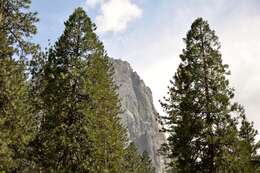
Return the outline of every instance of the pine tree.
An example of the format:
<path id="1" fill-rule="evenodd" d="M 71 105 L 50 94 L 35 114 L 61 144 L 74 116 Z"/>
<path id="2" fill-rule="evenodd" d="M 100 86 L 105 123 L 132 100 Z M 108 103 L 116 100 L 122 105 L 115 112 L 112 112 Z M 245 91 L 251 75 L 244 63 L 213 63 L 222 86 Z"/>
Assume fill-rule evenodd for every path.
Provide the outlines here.
<path id="1" fill-rule="evenodd" d="M 155 173 L 155 169 L 152 164 L 152 162 L 147 151 L 144 151 L 141 157 L 141 169 L 140 173 Z"/>
<path id="2" fill-rule="evenodd" d="M 91 170 L 98 173 L 113 172 L 123 172 L 123 166 L 124 160 L 123 160 L 125 149 L 124 150 L 127 140 L 126 131 L 121 124 L 120 119 L 118 115 L 122 112 L 119 98 L 117 92 L 117 88 L 114 84 L 113 77 L 114 71 L 113 66 L 108 57 L 104 53 L 102 56 L 102 52 L 98 52 L 89 57 L 87 62 L 88 86 L 88 90 L 91 102 L 90 108 L 92 110 L 90 114 L 93 119 L 90 121 L 92 122 L 90 127 L 91 141 L 94 141 L 93 154 L 93 162 L 91 166 Z"/>
<path id="3" fill-rule="evenodd" d="M 32 144 L 34 149 L 33 153 L 37 153 L 34 157 L 42 172 L 88 172 L 93 173 L 120 172 L 122 165 L 126 138 L 125 137 L 125 131 L 121 125 L 118 115 L 120 111 L 120 106 L 116 88 L 113 83 L 113 69 L 101 43 L 94 32 L 95 26 L 91 21 L 82 8 L 77 8 L 65 23 L 65 30 L 63 34 L 56 43 L 54 47 L 50 49 L 48 53 L 35 56 L 32 62 L 32 82 L 34 86 L 33 92 L 40 120 L 40 125 L 39 132 L 36 139 Z"/>
<path id="4" fill-rule="evenodd" d="M 126 173 L 139 173 L 140 171 L 141 165 L 142 167 L 141 162 L 141 158 L 134 143 L 132 142 L 131 142 L 126 149 L 125 156 L 124 155 L 125 163 L 125 167 L 124 169 Z"/>
<path id="5" fill-rule="evenodd" d="M 0 5 L 0 28 L 1 32 L 0 34 L 0 38 L 6 37 L 5 40 L 6 40 L 8 45 L 12 45 L 12 53 L 15 53 L 24 58 L 27 54 L 37 51 L 37 46 L 29 41 L 29 40 L 37 31 L 35 24 L 38 20 L 36 12 L 33 12 L 29 11 L 30 6 L 31 2 L 30 0 L 1 0 Z"/>
<path id="6" fill-rule="evenodd" d="M 40 169 L 44 172 L 89 172 L 90 152 L 92 145 L 89 136 L 89 123 L 90 119 L 89 106 L 89 95 L 87 92 L 87 85 L 86 60 L 91 52 L 95 51 L 100 43 L 96 40 L 95 36 L 92 32 L 94 26 L 81 8 L 77 8 L 65 23 L 65 30 L 63 34 L 56 43 L 54 47 L 50 49 L 46 54 L 42 53 L 35 57 L 31 63 L 32 80 L 33 88 L 32 93 L 35 99 L 34 102 L 37 108 L 40 121 L 40 127 L 36 139 L 32 143 L 34 158 L 37 164 L 38 169 Z"/>
<path id="7" fill-rule="evenodd" d="M 139 154 L 137 149 L 134 143 L 132 142 L 131 142 L 126 149 L 126 153 L 124 157 L 125 161 L 125 168 L 124 166 L 125 173 L 155 173 L 155 170 L 153 166 L 150 158 L 147 152 L 145 150 L 142 155 Z"/>
<path id="8" fill-rule="evenodd" d="M 11 172 L 24 172 L 30 163 L 26 158 L 27 145 L 33 137 L 34 133 L 35 124 L 32 112 L 32 108 L 29 103 L 29 86 L 27 81 L 26 68 L 24 59 L 26 55 L 35 51 L 36 45 L 26 40 L 36 33 L 36 29 L 35 22 L 37 22 L 36 13 L 29 12 L 30 2 L 24 0 L 20 1 L 16 0 L 11 1 L 5 0 L 1 0 L 0 5 L 0 82 L 0 171 Z"/>
<path id="9" fill-rule="evenodd" d="M 255 138 L 257 134 L 257 130 L 254 129 L 252 121 L 251 123 L 248 121 L 246 117 L 244 108 L 241 106 L 239 106 L 240 112 L 241 112 L 240 116 L 241 124 L 239 131 L 239 142 L 237 146 L 239 151 L 239 159 L 240 163 L 239 164 L 241 173 L 242 172 L 244 172 L 248 173 L 252 172 L 257 172 L 256 169 L 259 168 L 259 156 L 257 153 L 257 149 L 259 149 L 259 144 L 257 143 L 255 143 Z"/>
<path id="10" fill-rule="evenodd" d="M 162 116 L 162 119 L 165 124 L 165 130 L 169 133 L 168 142 L 162 145 L 161 152 L 167 156 L 171 161 L 169 166 L 173 168 L 178 172 L 182 173 L 197 172 L 213 173 L 218 172 L 231 172 L 237 169 L 237 158 L 234 153 L 236 150 L 235 145 L 237 145 L 238 133 L 237 126 L 237 119 L 232 116 L 239 115 L 240 111 L 236 105 L 231 102 L 234 95 L 234 91 L 229 85 L 227 77 L 230 73 L 228 70 L 228 65 L 223 64 L 220 52 L 219 53 L 220 45 L 218 39 L 214 31 L 210 29 L 209 24 L 200 17 L 192 23 L 191 28 L 188 32 L 184 40 L 186 47 L 180 56 L 181 62 L 173 79 L 169 88 L 168 96 L 161 104 L 168 116 Z"/>

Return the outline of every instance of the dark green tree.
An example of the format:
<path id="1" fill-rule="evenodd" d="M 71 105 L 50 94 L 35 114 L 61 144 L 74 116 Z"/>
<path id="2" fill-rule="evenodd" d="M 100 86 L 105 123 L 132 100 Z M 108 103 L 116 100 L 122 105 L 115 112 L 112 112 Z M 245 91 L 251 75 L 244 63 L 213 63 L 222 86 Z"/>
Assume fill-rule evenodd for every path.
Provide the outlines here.
<path id="1" fill-rule="evenodd" d="M 37 22 L 36 13 L 29 12 L 30 1 L 22 0 L 23 1 L 14 0 L 10 1 L 6 0 L 1 0 L 0 3 L 0 171 L 4 170 L 6 172 L 24 172 L 30 163 L 26 158 L 27 145 L 33 137 L 35 128 L 35 124 L 32 112 L 32 108 L 29 103 L 30 102 L 29 95 L 29 86 L 27 80 L 26 68 L 24 59 L 27 54 L 32 53 L 36 50 L 36 46 L 32 43 L 28 41 L 36 32 L 35 22 Z"/>
<path id="2" fill-rule="evenodd" d="M 32 92 L 35 98 L 34 102 L 37 108 L 40 121 L 39 132 L 34 142 L 32 142 L 34 157 L 38 168 L 43 172 L 88 172 L 93 173 L 120 172 L 122 167 L 126 139 L 125 130 L 121 125 L 118 115 L 120 111 L 120 106 L 116 88 L 113 83 L 113 69 L 101 43 L 94 32 L 95 26 L 91 21 L 82 8 L 77 8 L 65 23 L 65 30 L 63 34 L 56 43 L 54 47 L 49 50 L 47 54 L 41 54 L 35 57 L 31 63 L 33 88 Z"/>
<path id="3" fill-rule="evenodd" d="M 32 12 L 28 9 L 30 9 L 31 0 L 1 0 L 0 3 L 0 32 L 1 30 L 0 36 L 1 40 L 5 39 L 8 45 L 12 45 L 12 53 L 15 53 L 24 58 L 26 54 L 34 52 L 37 50 L 37 46 L 34 44 L 30 42 L 30 39 L 37 31 L 35 24 L 38 20 L 36 12 Z"/>
<path id="4" fill-rule="evenodd" d="M 31 143 L 33 150 L 32 150 L 37 166 L 36 168 L 44 172 L 89 172 L 89 165 L 92 161 L 90 158 L 90 151 L 93 147 L 89 138 L 90 110 L 90 99 L 87 90 L 88 85 L 87 80 L 86 59 L 92 54 L 98 51 L 100 45 L 102 49 L 102 44 L 97 40 L 96 36 L 93 32 L 94 26 L 81 8 L 77 8 L 65 23 L 65 30 L 63 34 L 56 43 L 54 47 L 50 49 L 47 53 L 42 53 L 34 57 L 31 62 L 32 82 L 33 88 L 32 93 L 37 110 L 36 114 L 38 115 L 40 123 L 39 131 L 35 140 Z"/>
<path id="5" fill-rule="evenodd" d="M 141 169 L 140 173 L 155 173 L 155 169 L 152 164 L 152 160 L 151 160 L 147 151 L 144 151 L 142 155 L 141 156 Z"/>
<path id="6" fill-rule="evenodd" d="M 126 152 L 124 157 L 125 161 L 124 165 L 125 165 L 124 169 L 125 169 L 124 173 L 155 173 L 155 170 L 153 166 L 150 158 L 147 152 L 145 150 L 142 155 L 139 154 L 137 149 L 134 143 L 132 142 L 131 142 L 126 149 Z"/>
<path id="7" fill-rule="evenodd" d="M 126 149 L 125 156 L 124 155 L 125 163 L 125 167 L 124 169 L 126 173 L 139 173 L 142 165 L 141 164 L 141 158 L 134 143 L 132 142 L 131 142 Z"/>
<path id="8" fill-rule="evenodd" d="M 234 96 L 234 90 L 230 87 L 227 77 L 230 73 L 228 70 L 228 65 L 222 63 L 221 55 L 219 51 L 220 45 L 218 38 L 215 34 L 215 31 L 211 30 L 208 23 L 201 18 L 198 18 L 192 23 L 191 28 L 188 32 L 184 40 L 186 47 L 180 56 L 181 62 L 171 82 L 169 89 L 168 96 L 161 104 L 168 116 L 162 116 L 162 120 L 165 124 L 165 129 L 169 134 L 167 143 L 163 144 L 161 149 L 161 153 L 166 155 L 170 160 L 169 166 L 176 170 L 176 172 L 185 173 L 195 172 L 205 173 L 228 172 L 236 172 L 238 164 L 237 158 L 234 154 L 238 140 L 237 118 L 240 114 L 237 104 L 231 103 Z"/>
<path id="9" fill-rule="evenodd" d="M 257 130 L 254 129 L 253 124 L 253 123 L 248 121 L 245 114 L 245 110 L 240 106 L 239 108 L 241 113 L 240 115 L 241 125 L 239 129 L 239 142 L 237 146 L 239 151 L 239 159 L 240 163 L 239 164 L 241 173 L 242 172 L 246 172 L 248 173 L 253 172 L 251 173 L 256 172 L 257 168 L 259 169 L 260 163 L 259 160 L 259 155 L 257 154 L 257 150 L 260 148 L 259 143 L 256 143 L 255 140 L 257 134 Z M 258 170 L 258 171 L 259 172 L 260 170 Z"/>
<path id="10" fill-rule="evenodd" d="M 93 152 L 93 162 L 91 166 L 91 171 L 99 173 L 114 172 L 123 173 L 124 154 L 126 145 L 127 139 L 126 131 L 121 124 L 120 120 L 119 115 L 122 112 L 119 98 L 117 92 L 117 87 L 114 85 L 113 78 L 114 71 L 113 66 L 106 54 L 102 52 L 97 52 L 88 58 L 87 65 L 87 72 L 88 76 L 87 80 L 88 84 L 88 91 L 91 102 L 90 106 L 91 112 L 90 111 L 91 119 L 90 131 L 91 137 L 91 141 L 94 141 Z"/>

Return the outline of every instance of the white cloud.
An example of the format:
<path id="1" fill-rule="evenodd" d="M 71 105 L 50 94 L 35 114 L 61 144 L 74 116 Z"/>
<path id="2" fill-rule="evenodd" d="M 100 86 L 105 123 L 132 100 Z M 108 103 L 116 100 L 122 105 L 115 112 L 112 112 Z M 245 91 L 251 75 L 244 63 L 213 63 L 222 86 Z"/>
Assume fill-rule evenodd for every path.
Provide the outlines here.
<path id="1" fill-rule="evenodd" d="M 87 5 L 90 7 L 94 7 L 99 4 L 100 4 L 100 14 L 96 17 L 97 31 L 98 33 L 113 32 L 121 32 L 126 30 L 129 23 L 138 18 L 142 16 L 142 10 L 135 4 L 129 0 L 87 0 Z"/>
<path id="2" fill-rule="evenodd" d="M 94 8 L 95 7 L 103 1 L 101 0 L 86 0 L 86 3 L 87 7 Z"/>
<path id="3" fill-rule="evenodd" d="M 247 15 L 242 15 L 230 22 L 225 25 L 219 34 L 222 42 L 222 49 L 224 61 L 230 65 L 231 73 L 232 73 L 231 78 L 232 85 L 234 86 L 236 91 L 236 95 L 235 99 L 244 105 L 249 119 L 255 122 L 255 127 L 260 131 L 259 107 L 260 97 L 260 80 L 259 76 L 260 72 L 260 58 L 259 60 L 260 52 L 260 41 L 258 37 L 260 33 L 258 28 L 260 27 L 260 16 L 251 15 L 247 13 Z M 257 137 L 260 139 L 260 136 Z"/>
<path id="4" fill-rule="evenodd" d="M 235 100 L 244 105 L 247 113 L 248 119 L 255 122 L 255 126 L 260 132 L 260 111 L 259 107 L 260 99 L 260 44 L 260 18 L 259 5 L 254 3 L 247 3 L 244 1 L 239 1 L 245 3 L 238 3 L 234 0 L 208 1 L 210 2 L 197 5 L 193 0 L 188 3 L 175 3 L 172 1 L 162 8 L 164 10 L 153 11 L 153 20 L 148 20 L 144 18 L 145 25 L 138 26 L 137 30 L 125 35 L 124 41 L 118 41 L 118 36 L 112 36 L 104 41 L 105 46 L 112 57 L 121 58 L 128 60 L 141 77 L 152 90 L 154 95 L 154 102 L 158 111 L 162 114 L 162 109 L 157 101 L 166 95 L 167 90 L 166 86 L 169 85 L 169 81 L 174 74 L 179 63 L 179 55 L 183 47 L 182 39 L 190 27 L 192 21 L 197 17 L 201 16 L 209 21 L 211 28 L 214 29 L 219 37 L 222 46 L 221 51 L 224 63 L 229 64 L 232 75 L 230 77 L 231 86 L 235 88 Z M 150 26 L 145 28 L 144 26 Z M 260 139 L 260 135 L 257 137 Z"/>

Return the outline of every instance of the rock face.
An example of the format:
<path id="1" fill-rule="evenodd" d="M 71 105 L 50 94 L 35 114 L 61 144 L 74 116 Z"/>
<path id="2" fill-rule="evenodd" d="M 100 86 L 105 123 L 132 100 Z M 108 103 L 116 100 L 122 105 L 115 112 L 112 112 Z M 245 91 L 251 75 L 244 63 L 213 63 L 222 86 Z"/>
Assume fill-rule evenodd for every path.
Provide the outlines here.
<path id="1" fill-rule="evenodd" d="M 155 118 L 157 113 L 153 104 L 152 92 L 144 83 L 140 78 L 137 73 L 133 71 L 128 62 L 120 60 L 116 60 L 112 60 L 115 70 L 115 80 L 116 84 L 119 88 L 118 91 L 121 101 L 124 112 L 121 116 L 122 122 L 128 131 L 129 139 L 134 142 L 138 148 L 141 154 L 145 149 L 149 154 L 157 173 L 161 173 L 163 165 L 163 159 L 159 156 L 157 151 L 160 147 L 161 143 L 165 142 L 165 138 L 163 134 L 159 132 L 159 125 Z"/>

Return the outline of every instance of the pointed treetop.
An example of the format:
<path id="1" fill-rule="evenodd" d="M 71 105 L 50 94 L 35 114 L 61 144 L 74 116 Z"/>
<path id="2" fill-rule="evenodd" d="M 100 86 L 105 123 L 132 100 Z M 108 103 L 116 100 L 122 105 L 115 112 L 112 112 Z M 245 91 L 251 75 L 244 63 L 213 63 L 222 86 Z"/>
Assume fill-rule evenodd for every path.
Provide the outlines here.
<path id="1" fill-rule="evenodd" d="M 95 33 L 96 28 L 95 24 L 91 22 L 91 20 L 87 15 L 85 11 L 80 7 L 73 12 L 73 13 L 65 23 L 65 28 L 64 32 L 60 38 L 56 43 L 55 46 L 58 52 L 62 54 L 70 55 L 72 52 L 75 56 L 75 53 L 79 56 L 83 58 L 87 58 L 90 54 L 97 53 L 105 54 L 103 53 L 105 53 L 103 45 L 101 41 L 99 41 L 98 37 Z"/>

